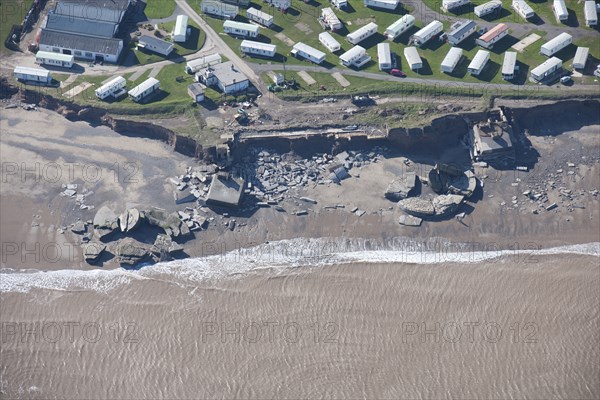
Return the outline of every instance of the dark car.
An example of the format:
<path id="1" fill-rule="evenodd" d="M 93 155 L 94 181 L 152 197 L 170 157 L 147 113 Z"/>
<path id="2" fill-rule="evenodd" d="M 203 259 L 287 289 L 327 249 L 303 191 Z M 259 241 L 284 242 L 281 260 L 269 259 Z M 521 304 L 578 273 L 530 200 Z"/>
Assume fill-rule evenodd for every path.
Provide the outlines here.
<path id="1" fill-rule="evenodd" d="M 406 74 L 400 70 L 398 69 L 392 69 L 390 72 L 391 75 L 399 77 L 406 77 Z"/>

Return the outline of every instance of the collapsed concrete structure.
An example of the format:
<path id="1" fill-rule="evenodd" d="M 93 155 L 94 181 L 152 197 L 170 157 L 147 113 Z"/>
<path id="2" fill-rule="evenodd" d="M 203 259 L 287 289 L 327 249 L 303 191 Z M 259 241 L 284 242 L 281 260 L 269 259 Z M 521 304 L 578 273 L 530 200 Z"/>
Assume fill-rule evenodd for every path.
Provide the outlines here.
<path id="1" fill-rule="evenodd" d="M 501 107 L 500 109 L 491 110 L 488 114 L 488 119 L 475 125 L 473 128 L 474 140 L 473 153 L 475 161 L 492 161 L 503 158 L 510 160 L 515 160 L 515 151 L 513 145 L 513 129 Z"/>
<path id="2" fill-rule="evenodd" d="M 240 178 L 234 178 L 226 173 L 220 173 L 213 177 L 206 199 L 206 205 L 212 205 L 237 208 L 239 207 L 244 189 L 244 180 Z"/>

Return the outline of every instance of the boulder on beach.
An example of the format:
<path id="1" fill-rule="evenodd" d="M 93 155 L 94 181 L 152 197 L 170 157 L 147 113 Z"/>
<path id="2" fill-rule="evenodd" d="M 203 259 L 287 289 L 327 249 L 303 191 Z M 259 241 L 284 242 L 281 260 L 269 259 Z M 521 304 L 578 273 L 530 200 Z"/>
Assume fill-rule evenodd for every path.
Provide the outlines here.
<path id="1" fill-rule="evenodd" d="M 94 218 L 93 223 L 94 230 L 98 238 L 102 238 L 113 232 L 114 230 L 118 228 L 118 220 L 116 215 L 108 206 L 102 206 L 97 212 Z"/>
<path id="2" fill-rule="evenodd" d="M 105 250 L 106 246 L 103 244 L 94 242 L 90 242 L 82 245 L 83 252 L 83 256 L 86 262 L 90 263 L 97 260 L 101 253 Z"/>
<path id="3" fill-rule="evenodd" d="M 175 253 L 183 250 L 182 246 L 172 240 L 171 236 L 159 234 L 150 250 L 153 253 L 160 256 L 162 255 Z"/>
<path id="4" fill-rule="evenodd" d="M 384 196 L 390 200 L 397 201 L 407 198 L 414 189 L 416 185 L 416 172 L 407 172 L 401 177 L 395 179 L 389 184 Z"/>
<path id="5" fill-rule="evenodd" d="M 138 227 L 142 218 L 140 212 L 136 208 L 132 208 L 127 210 L 120 215 L 118 221 L 119 219 L 119 227 L 122 232 L 129 232 Z"/>
<path id="6" fill-rule="evenodd" d="M 134 240 L 129 238 L 127 238 L 119 241 L 117 245 L 116 250 L 117 259 L 120 264 L 124 264 L 133 266 L 144 260 L 149 255 L 148 250 L 146 247 Z"/>

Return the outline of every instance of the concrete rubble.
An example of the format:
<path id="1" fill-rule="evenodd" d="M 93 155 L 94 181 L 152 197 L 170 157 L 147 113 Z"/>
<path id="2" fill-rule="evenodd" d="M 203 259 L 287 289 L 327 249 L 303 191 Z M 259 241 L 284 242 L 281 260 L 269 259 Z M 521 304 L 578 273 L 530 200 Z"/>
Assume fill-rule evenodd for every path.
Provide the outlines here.
<path id="1" fill-rule="evenodd" d="M 421 225 L 422 221 L 422 219 L 414 216 L 408 215 L 401 215 L 399 218 L 399 224 L 407 226 L 415 226 L 417 227 Z"/>
<path id="2" fill-rule="evenodd" d="M 122 265 L 128 265 L 133 266 L 137 264 L 146 259 L 149 255 L 149 249 L 130 238 L 126 238 L 119 241 L 116 248 L 116 254 L 118 262 Z"/>
<path id="3" fill-rule="evenodd" d="M 402 199 L 407 198 L 414 189 L 416 185 L 416 181 L 417 177 L 415 172 L 411 171 L 406 173 L 402 176 L 393 180 L 389 185 L 384 195 L 387 198 L 393 201 L 398 201 Z"/>
<path id="4" fill-rule="evenodd" d="M 156 238 L 154 243 L 149 251 L 156 255 L 162 260 L 168 255 L 172 255 L 174 253 L 179 252 L 183 250 L 183 246 L 173 241 L 171 237 L 167 235 L 159 234 Z"/>
<path id="5" fill-rule="evenodd" d="M 91 242 L 83 245 L 83 256 L 86 262 L 90 263 L 96 261 L 100 255 L 105 249 L 106 245 L 99 243 Z"/>
<path id="6" fill-rule="evenodd" d="M 464 200 L 464 196 L 451 194 L 437 196 L 432 199 L 420 198 L 409 198 L 398 201 L 398 206 L 405 212 L 410 215 L 422 218 L 433 217 L 442 217 L 450 215 L 457 211 Z"/>

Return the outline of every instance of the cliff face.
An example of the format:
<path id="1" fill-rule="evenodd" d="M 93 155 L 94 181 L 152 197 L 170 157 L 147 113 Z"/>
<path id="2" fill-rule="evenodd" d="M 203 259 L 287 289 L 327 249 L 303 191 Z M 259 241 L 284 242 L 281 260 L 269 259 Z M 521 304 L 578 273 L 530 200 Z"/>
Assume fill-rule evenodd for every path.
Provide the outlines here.
<path id="1" fill-rule="evenodd" d="M 389 141 L 400 147 L 411 150 L 417 150 L 417 147 L 438 148 L 443 148 L 455 145 L 461 141 L 468 130 L 468 125 L 464 118 L 458 114 L 441 117 L 433 120 L 431 124 L 423 127 L 415 128 L 395 128 L 390 130 L 388 136 Z"/>
<path id="2" fill-rule="evenodd" d="M 508 111 L 519 129 L 527 129 L 531 135 L 552 135 L 559 134 L 566 131 L 579 129 L 584 126 L 595 125 L 600 125 L 600 101 L 594 100 L 586 100 L 582 101 L 571 100 L 558 102 L 554 104 L 537 106 L 526 108 L 512 108 Z"/>
<path id="3" fill-rule="evenodd" d="M 41 94 L 36 91 L 19 89 L 9 84 L 3 78 L 0 82 L 0 98 L 10 98 L 15 95 L 17 100 L 26 103 L 35 103 L 39 106 L 56 112 L 62 115 L 70 121 L 84 121 L 92 125 L 109 127 L 114 131 L 124 136 L 148 138 L 161 141 L 169 145 L 177 152 L 190 157 L 194 157 L 204 160 L 213 160 L 216 154 L 215 147 L 204 147 L 191 138 L 179 135 L 169 129 L 147 122 L 126 120 L 115 118 L 109 114 L 107 110 L 95 107 L 86 107 L 58 99 L 49 95 Z"/>

